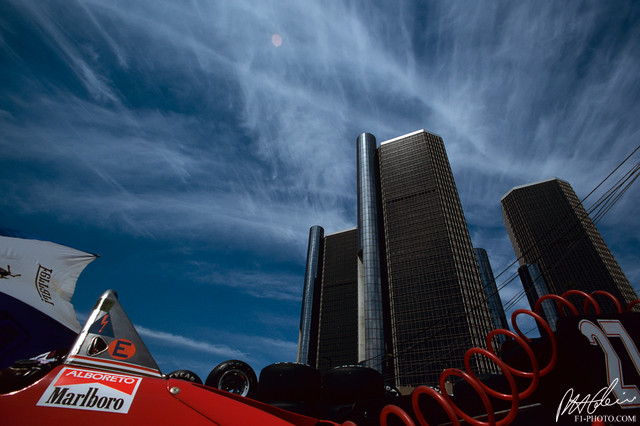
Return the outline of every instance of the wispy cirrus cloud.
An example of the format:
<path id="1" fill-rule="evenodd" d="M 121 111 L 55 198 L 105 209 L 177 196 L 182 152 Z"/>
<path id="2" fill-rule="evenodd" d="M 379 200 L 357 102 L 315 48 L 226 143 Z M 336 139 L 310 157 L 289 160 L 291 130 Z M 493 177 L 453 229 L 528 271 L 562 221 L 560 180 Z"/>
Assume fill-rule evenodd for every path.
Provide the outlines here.
<path id="1" fill-rule="evenodd" d="M 113 234 L 164 246 L 143 256 L 149 270 L 165 271 L 165 275 L 149 277 L 161 292 L 172 292 L 176 283 L 210 292 L 226 289 L 256 303 L 286 303 L 297 316 L 308 228 L 319 223 L 329 233 L 355 226 L 355 137 L 365 130 L 381 141 L 422 128 L 440 134 L 444 139 L 474 245 L 487 249 L 496 274 L 515 260 L 500 214 L 500 198 L 514 186 L 557 176 L 570 182 L 580 197 L 585 195 L 638 144 L 640 85 L 636 77 L 640 59 L 638 6 L 632 2 L 540 4 L 502 1 L 472 5 L 460 2 L 293 1 L 178 2 L 166 0 L 144 0 L 126 4 L 91 0 L 54 1 L 10 0 L 0 4 L 0 170 L 0 196 L 9 209 L 2 209 L 3 220 L 22 224 L 22 218 L 44 218 L 75 231 L 79 224 L 94 231 L 96 246 Z M 637 189 L 633 188 L 599 225 L 632 282 L 638 285 L 637 252 L 640 224 Z M 169 253 L 180 253 L 177 271 L 191 270 L 186 282 L 162 263 Z M 502 294 L 505 301 L 521 287 L 516 279 Z M 271 43 L 274 33 L 282 37 L 279 47 Z M 189 308 L 177 305 L 174 309 L 190 316 Z M 295 350 L 285 336 L 283 350 Z M 140 283 L 120 283 L 134 289 Z M 119 264 L 104 268 L 118 272 Z"/>
<path id="2" fill-rule="evenodd" d="M 17 8 L 28 14 L 49 38 L 48 47 L 61 52 L 61 57 L 90 93 L 110 93 L 106 98 L 92 97 L 104 105 L 102 113 L 88 113 L 112 127 L 102 135 L 87 127 L 77 130 L 78 114 L 66 107 L 59 122 L 73 124 L 84 144 L 77 152 L 100 177 L 133 192 L 153 192 L 173 177 L 185 184 L 207 181 L 215 196 L 216 182 L 231 185 L 240 200 L 279 199 L 291 206 L 305 199 L 315 201 L 306 205 L 333 224 L 332 212 L 340 211 L 344 219 L 334 226 L 340 230 L 352 211 L 354 174 L 353 141 L 359 131 L 373 131 L 381 140 L 423 126 L 444 136 L 464 196 L 472 192 L 471 182 L 492 188 L 467 197 L 480 205 L 500 195 L 513 183 L 547 178 L 570 161 L 567 178 L 580 190 L 585 170 L 607 170 L 596 154 L 602 140 L 612 141 L 606 155 L 617 159 L 636 129 L 628 128 L 613 133 L 613 126 L 596 126 L 603 116 L 629 117 L 610 111 L 610 99 L 627 92 L 636 64 L 635 45 L 604 38 L 609 55 L 582 60 L 585 51 L 594 47 L 594 32 L 605 25 L 596 6 L 585 8 L 579 5 L 534 7 L 526 4 L 470 8 L 457 4 L 424 7 L 405 2 L 389 16 L 378 4 L 363 8 L 340 2 L 282 5 L 266 2 L 258 6 L 241 1 L 228 6 L 209 4 L 178 8 L 169 1 L 156 8 L 145 2 L 126 8 L 81 1 L 75 15 L 88 17 L 84 44 L 64 30 L 65 18 L 52 6 L 28 2 Z M 221 93 L 243 132 L 232 130 L 217 137 L 215 124 L 198 130 L 202 118 L 184 110 L 167 114 L 153 109 L 153 99 L 174 110 L 190 100 L 211 109 Z M 150 96 L 141 113 L 136 89 L 124 81 L 137 75 Z M 634 100 L 628 96 L 614 106 L 622 114 Z M 277 48 L 269 42 L 272 33 L 282 34 L 283 44 Z M 116 67 L 103 67 L 112 54 L 118 58 Z M 41 133 L 56 134 L 52 121 Z M 118 131 L 122 133 L 121 146 L 113 142 Z M 117 100 L 116 110 L 107 99 Z M 116 154 L 126 150 L 128 159 Z M 154 96 L 164 91 L 169 97 Z"/>
<path id="3" fill-rule="evenodd" d="M 222 345 L 217 345 L 209 343 L 162 331 L 150 329 L 136 324 L 136 329 L 142 337 L 163 345 L 167 345 L 177 347 L 183 350 L 194 350 L 212 355 L 230 358 L 246 358 L 247 354 L 241 351 Z"/>
<path id="4" fill-rule="evenodd" d="M 207 264 L 199 264 L 193 278 L 195 282 L 204 283 L 215 286 L 223 286 L 240 289 L 251 296 L 263 299 L 273 299 L 291 301 L 295 302 L 301 300 L 301 288 L 299 284 L 299 274 L 283 272 L 274 272 L 255 270 L 240 270 L 230 271 L 225 269 L 223 265 Z"/>

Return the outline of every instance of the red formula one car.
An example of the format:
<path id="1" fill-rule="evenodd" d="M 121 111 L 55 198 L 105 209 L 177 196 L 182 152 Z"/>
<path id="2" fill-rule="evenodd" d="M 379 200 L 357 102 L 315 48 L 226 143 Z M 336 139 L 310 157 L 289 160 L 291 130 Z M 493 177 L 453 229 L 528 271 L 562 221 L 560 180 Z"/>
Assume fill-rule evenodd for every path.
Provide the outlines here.
<path id="1" fill-rule="evenodd" d="M 574 425 L 636 424 L 640 416 L 640 314 L 631 310 L 639 301 L 634 301 L 626 309 L 610 295 L 603 292 L 587 294 L 572 289 L 563 296 L 549 295 L 541 299 L 552 298 L 571 311 L 571 315 L 561 317 L 554 332 L 542 317 L 530 311 L 517 310 L 511 319 L 516 333 L 506 330 L 496 330 L 487 336 L 487 349 L 471 348 L 465 355 L 466 370 L 446 369 L 441 375 L 439 389 L 420 385 L 409 395 L 401 396 L 391 389 L 386 395 L 381 373 L 365 367 L 347 366 L 332 368 L 321 378 L 318 371 L 307 365 L 291 363 L 273 364 L 261 370 L 257 396 L 255 372 L 240 361 L 230 361 L 215 367 L 203 385 L 185 370 L 163 375 L 119 303 L 114 291 L 106 291 L 99 300 L 71 350 L 65 354 L 54 353 L 16 363 L 0 372 L 0 425 L 56 424 L 187 425 L 369 425 L 460 424 L 459 418 L 472 425 L 538 425 L 543 424 Z M 532 316 L 542 327 L 546 336 L 532 340 L 521 334 L 514 319 L 521 314 Z M 493 361 L 502 373 L 476 376 L 470 366 L 470 358 L 483 355 Z M 614 300 L 617 314 L 600 314 L 602 298 Z M 497 333 L 510 338 L 502 344 L 499 357 L 493 350 L 492 339 Z M 585 299 L 582 315 L 567 296 L 577 296 Z M 459 377 L 452 390 L 443 391 L 450 376 Z"/>
<path id="2" fill-rule="evenodd" d="M 333 425 L 337 424 L 284 410 L 243 396 L 184 380 L 173 378 L 163 375 L 119 303 L 115 292 L 107 291 L 100 298 L 70 352 L 64 355 L 52 353 L 38 358 L 19 362 L 0 372 L 0 423 L 6 425 L 53 424 L 57 425 L 92 424 L 144 425 L 148 424 L 203 425 Z"/>

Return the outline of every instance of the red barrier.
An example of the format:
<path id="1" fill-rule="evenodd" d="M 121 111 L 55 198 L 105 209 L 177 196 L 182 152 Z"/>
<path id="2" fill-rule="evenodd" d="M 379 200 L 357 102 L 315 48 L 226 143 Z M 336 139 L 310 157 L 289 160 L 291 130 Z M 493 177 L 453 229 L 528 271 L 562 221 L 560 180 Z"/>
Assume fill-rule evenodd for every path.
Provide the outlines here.
<path id="1" fill-rule="evenodd" d="M 440 393 L 429 387 L 421 386 L 414 390 L 412 396 L 412 407 L 420 425 L 429 425 L 417 402 L 421 395 L 431 396 L 443 408 L 454 426 L 460 425 L 458 417 L 470 424 L 480 426 L 490 425 L 502 426 L 507 425 L 514 420 L 517 414 L 520 401 L 532 395 L 538 387 L 540 378 L 550 373 L 555 367 L 558 357 L 557 343 L 551 327 L 540 315 L 541 303 L 545 300 L 554 300 L 558 302 L 558 310 L 561 316 L 565 315 L 563 307 L 567 307 L 575 315 L 579 315 L 578 309 L 566 298 L 572 295 L 582 296 L 585 300 L 583 308 L 585 314 L 589 313 L 589 306 L 592 306 L 597 314 L 601 313 L 601 309 L 594 296 L 603 296 L 613 301 L 619 313 L 623 311 L 621 303 L 610 293 L 602 291 L 595 291 L 590 294 L 577 290 L 569 290 L 561 296 L 550 294 L 538 299 L 533 311 L 521 309 L 512 313 L 511 322 L 515 332 L 503 329 L 493 330 L 487 337 L 487 349 L 472 348 L 467 351 L 464 358 L 466 372 L 459 369 L 446 369 L 441 375 L 439 381 L 440 389 L 445 389 L 445 380 L 452 375 L 458 376 L 469 383 L 478 394 L 486 410 L 487 422 L 482 422 L 473 418 L 456 406 L 446 392 Z M 533 350 L 528 344 L 531 340 L 520 331 L 515 319 L 522 314 L 530 315 L 541 326 L 549 337 L 552 349 L 552 355 L 547 365 L 540 369 Z M 481 355 L 490 359 L 500 367 L 510 386 L 511 394 L 502 394 L 490 388 L 478 380 L 472 370 L 470 360 L 473 355 Z M 520 371 L 506 364 L 495 354 L 491 340 L 498 334 L 505 335 L 513 339 L 523 348 L 530 359 L 532 368 L 532 372 Z M 387 426 L 388 415 L 394 414 L 402 420 L 406 426 L 411 426 L 415 424 L 409 415 L 399 407 L 389 404 L 383 410 L 380 416 L 380 425 Z M 510 411 L 503 419 L 496 421 L 496 416 L 488 395 L 512 402 Z M 513 376 L 531 379 L 531 383 L 526 390 L 519 392 Z M 627 305 L 627 311 L 631 311 L 635 305 L 640 304 L 640 300 L 636 300 Z"/>
<path id="2" fill-rule="evenodd" d="M 452 423 L 453 426 L 461 426 L 455 412 L 450 403 L 438 392 L 432 388 L 425 386 L 415 388 L 412 394 L 412 406 L 420 425 L 428 425 L 428 424 L 421 411 L 418 403 L 420 395 L 424 394 L 430 396 L 436 400 L 440 406 L 444 409 Z"/>
<path id="3" fill-rule="evenodd" d="M 387 419 L 390 414 L 393 414 L 400 418 L 407 426 L 415 426 L 415 424 L 409 415 L 403 410 L 401 408 L 394 405 L 386 405 L 383 409 L 380 415 L 381 424 L 387 424 Z"/>
<path id="4" fill-rule="evenodd" d="M 565 306 L 568 307 L 574 315 L 579 315 L 577 308 L 570 302 L 566 299 L 560 296 L 553 294 L 549 294 L 539 298 L 535 305 L 534 310 L 536 313 L 540 313 L 541 305 L 543 301 L 552 299 L 559 302 L 558 309 L 557 309 L 560 316 L 564 316 L 564 310 L 561 308 Z"/>
<path id="5" fill-rule="evenodd" d="M 588 314 L 588 305 L 590 304 L 595 307 L 596 314 L 600 314 L 601 310 L 599 305 L 592 296 L 584 292 L 577 290 L 569 290 L 562 295 L 562 298 L 566 298 L 571 295 L 578 295 L 584 297 L 585 301 L 583 306 L 583 310 L 584 314 Z"/>
<path id="6" fill-rule="evenodd" d="M 622 305 L 616 297 L 615 297 L 610 293 L 603 291 L 593 291 L 595 292 L 591 293 L 593 296 L 600 295 L 607 297 L 610 300 L 615 304 L 617 309 L 618 313 L 623 313 L 624 309 Z"/>

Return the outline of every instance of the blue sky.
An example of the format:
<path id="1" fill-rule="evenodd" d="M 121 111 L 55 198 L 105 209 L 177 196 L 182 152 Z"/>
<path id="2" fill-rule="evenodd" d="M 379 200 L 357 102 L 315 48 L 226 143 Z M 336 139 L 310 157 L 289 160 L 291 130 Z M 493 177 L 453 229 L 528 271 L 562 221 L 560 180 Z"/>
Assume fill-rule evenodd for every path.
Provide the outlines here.
<path id="1" fill-rule="evenodd" d="M 330 1 L 81 1 L 5 0 L 0 5 L 0 225 L 100 255 L 81 275 L 73 302 L 83 319 L 103 291 L 113 287 L 164 372 L 186 367 L 204 378 L 217 363 L 233 357 L 247 361 L 258 371 L 270 362 L 295 360 L 308 228 L 319 223 L 329 233 L 355 226 L 355 138 L 365 130 L 381 141 L 423 128 L 443 136 L 474 246 L 486 248 L 496 275 L 516 259 L 501 218 L 500 198 L 512 187 L 556 176 L 571 183 L 580 198 L 585 196 L 640 143 L 640 3 L 629 1 L 504 2 Z M 636 291 L 640 285 L 640 195 L 634 185 L 597 225 Z M 501 292 L 505 302 L 522 289 L 517 279 Z"/>

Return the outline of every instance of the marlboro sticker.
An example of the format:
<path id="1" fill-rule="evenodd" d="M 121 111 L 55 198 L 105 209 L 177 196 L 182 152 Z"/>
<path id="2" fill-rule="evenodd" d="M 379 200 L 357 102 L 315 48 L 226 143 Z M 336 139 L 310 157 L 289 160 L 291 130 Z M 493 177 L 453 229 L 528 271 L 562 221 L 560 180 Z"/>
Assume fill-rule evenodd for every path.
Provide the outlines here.
<path id="1" fill-rule="evenodd" d="M 76 368 L 64 367 L 48 387 L 38 402 L 38 406 L 65 408 L 117 413 L 128 413 L 142 378 L 134 376 L 87 370 Z"/>

